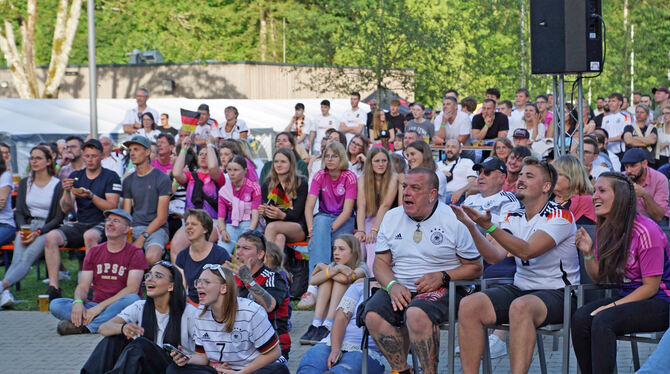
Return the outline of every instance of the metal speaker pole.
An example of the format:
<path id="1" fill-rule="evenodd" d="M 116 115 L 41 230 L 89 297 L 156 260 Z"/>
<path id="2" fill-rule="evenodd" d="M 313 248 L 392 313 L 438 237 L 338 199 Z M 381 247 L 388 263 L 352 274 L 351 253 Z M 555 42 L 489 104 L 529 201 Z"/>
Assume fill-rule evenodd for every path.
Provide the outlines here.
<path id="1" fill-rule="evenodd" d="M 557 75 L 552 75 L 552 83 L 553 103 L 552 110 L 556 111 L 555 112 L 553 124 L 554 131 L 553 134 L 553 147 L 554 149 L 553 152 L 555 158 L 558 153 L 558 142 L 560 129 L 559 126 L 560 119 L 560 115 L 557 110 L 558 106 L 558 102 L 559 96 L 557 90 Z"/>
<path id="2" fill-rule="evenodd" d="M 579 142 L 578 146 L 579 148 L 579 159 L 583 166 L 584 162 L 584 149 L 583 145 L 584 135 L 583 107 L 584 106 L 583 99 L 582 72 L 577 74 L 578 90 L 578 106 L 577 104 L 578 115 L 577 122 L 578 120 Z"/>
<path id="3" fill-rule="evenodd" d="M 93 138 L 98 138 L 97 107 L 97 90 L 96 53 L 95 30 L 94 8 L 95 10 L 94 0 L 87 0 L 88 35 L 88 43 L 89 89 L 90 113 L 90 133 Z"/>
<path id="4" fill-rule="evenodd" d="M 561 74 L 559 78 L 559 106 L 560 128 L 559 136 L 560 146 L 560 150 L 558 155 L 554 154 L 554 158 L 565 154 L 565 123 L 566 119 L 565 114 L 565 108 L 564 85 L 564 74 Z"/>

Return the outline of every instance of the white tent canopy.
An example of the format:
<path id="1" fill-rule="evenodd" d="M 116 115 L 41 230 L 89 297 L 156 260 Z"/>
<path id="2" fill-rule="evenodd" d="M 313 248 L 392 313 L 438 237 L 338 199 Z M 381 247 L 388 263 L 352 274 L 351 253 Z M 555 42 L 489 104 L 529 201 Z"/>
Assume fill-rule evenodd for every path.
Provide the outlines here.
<path id="1" fill-rule="evenodd" d="M 0 99 L 0 131 L 15 135 L 48 134 L 86 134 L 90 132 L 89 107 L 89 99 L 5 99 Z M 176 128 L 180 128 L 180 108 L 196 110 L 201 103 L 209 104 L 211 116 L 221 123 L 225 121 L 224 110 L 226 106 L 235 106 L 238 110 L 240 119 L 244 120 L 250 129 L 259 128 L 271 128 L 276 132 L 282 131 L 287 125 L 294 112 L 294 105 L 299 102 L 305 105 L 307 116 L 313 118 L 320 113 L 320 99 L 253 100 L 237 99 L 207 99 L 203 100 L 175 98 L 167 99 L 156 99 L 150 98 L 147 105 L 161 113 L 167 113 L 170 118 L 170 124 Z M 137 105 L 134 99 L 98 99 L 98 130 L 100 134 L 111 134 L 122 133 L 122 121 L 127 110 Z M 335 99 L 331 101 L 331 113 L 338 117 L 350 106 L 348 99 Z M 361 103 L 361 108 L 368 109 L 368 105 Z"/>

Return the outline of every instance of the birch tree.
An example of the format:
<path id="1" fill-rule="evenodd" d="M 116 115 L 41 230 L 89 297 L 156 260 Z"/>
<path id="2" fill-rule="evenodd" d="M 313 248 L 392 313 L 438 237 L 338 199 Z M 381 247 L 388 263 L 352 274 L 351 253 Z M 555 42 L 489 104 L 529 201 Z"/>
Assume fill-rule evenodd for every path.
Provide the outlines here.
<path id="1" fill-rule="evenodd" d="M 59 0 L 58 10 L 51 49 L 51 58 L 44 83 L 38 79 L 36 71 L 34 34 L 35 36 L 35 23 L 37 16 L 37 0 L 27 0 L 25 14 L 19 11 L 10 0 L 0 0 L 0 7 L 3 11 L 2 22 L 3 26 L 0 30 L 0 48 L 9 67 L 18 93 L 21 98 L 54 98 L 58 96 L 58 89 L 63 78 L 81 13 L 82 0 Z M 18 44 L 15 36 L 13 20 L 17 21 L 20 34 L 20 45 Z"/>

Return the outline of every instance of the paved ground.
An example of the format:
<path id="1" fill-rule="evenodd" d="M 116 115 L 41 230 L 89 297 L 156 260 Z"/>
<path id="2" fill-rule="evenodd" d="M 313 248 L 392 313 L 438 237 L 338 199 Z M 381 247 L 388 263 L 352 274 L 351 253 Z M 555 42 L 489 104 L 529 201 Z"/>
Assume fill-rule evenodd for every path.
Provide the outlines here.
<path id="1" fill-rule="evenodd" d="M 29 372 L 33 374 L 52 373 L 56 374 L 79 373 L 80 369 L 97 342 L 102 338 L 98 335 L 60 336 L 56 333 L 56 319 L 47 313 L 29 312 L 0 311 L 0 373 L 16 374 Z M 306 330 L 313 313 L 294 311 L 292 336 L 294 343 L 289 362 L 290 372 L 295 373 L 300 359 L 310 346 L 299 346 L 298 339 Z M 633 373 L 632 357 L 629 344 L 620 343 L 618 355 L 618 369 L 620 374 Z M 561 351 L 551 352 L 551 338 L 546 338 L 547 361 L 550 373 L 560 373 Z M 495 373 L 509 373 L 509 362 L 507 357 L 494 360 L 493 367 Z M 442 350 L 440 372 L 446 372 L 446 332 L 442 332 Z M 654 347 L 646 344 L 640 344 L 640 351 L 642 363 L 650 355 Z M 535 356 L 530 373 L 539 373 L 539 362 Z M 571 353 L 571 373 L 576 372 L 574 355 Z M 460 361 L 456 359 L 456 373 L 460 372 Z"/>

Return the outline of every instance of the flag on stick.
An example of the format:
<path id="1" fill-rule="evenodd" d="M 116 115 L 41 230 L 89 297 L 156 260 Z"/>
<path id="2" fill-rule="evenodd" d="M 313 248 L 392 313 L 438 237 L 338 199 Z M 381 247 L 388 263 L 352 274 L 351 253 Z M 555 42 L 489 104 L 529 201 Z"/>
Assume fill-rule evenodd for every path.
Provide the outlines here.
<path id="1" fill-rule="evenodd" d="M 192 133 L 194 133 L 199 119 L 200 113 L 196 111 L 192 111 L 185 109 L 181 108 L 180 110 L 181 112 L 182 130 Z"/>

